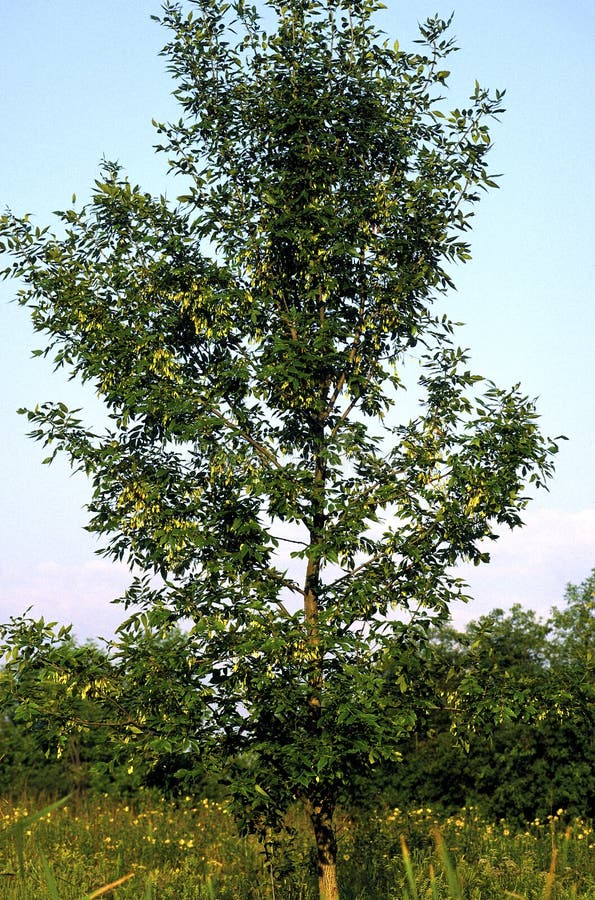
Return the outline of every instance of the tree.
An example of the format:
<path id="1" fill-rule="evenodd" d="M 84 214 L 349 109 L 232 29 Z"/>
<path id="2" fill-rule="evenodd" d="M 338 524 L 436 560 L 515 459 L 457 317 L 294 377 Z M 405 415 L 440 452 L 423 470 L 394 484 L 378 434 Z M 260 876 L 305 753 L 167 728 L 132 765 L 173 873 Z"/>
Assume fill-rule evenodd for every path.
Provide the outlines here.
<path id="1" fill-rule="evenodd" d="M 435 706 L 418 724 L 415 736 L 403 746 L 404 764 L 386 766 L 380 774 L 386 794 L 402 807 L 410 803 L 440 803 L 454 809 L 468 802 L 479 805 L 486 816 L 524 822 L 554 814 L 560 807 L 570 815 L 592 818 L 595 794 L 594 748 L 593 597 L 595 578 L 593 573 L 580 586 L 568 585 L 563 611 L 554 609 L 545 621 L 538 620 L 534 612 L 516 605 L 508 612 L 498 609 L 468 624 L 463 633 L 443 626 L 436 630 L 436 651 L 425 669 L 421 690 L 434 688 Z"/>
<path id="2" fill-rule="evenodd" d="M 142 607 L 121 626 L 116 651 L 147 675 L 141 644 L 151 632 L 164 637 L 181 619 L 187 623 L 186 670 L 173 666 L 186 688 L 146 730 L 157 740 L 209 752 L 225 771 L 247 827 L 278 823 L 289 802 L 302 800 L 314 826 L 321 898 L 338 898 L 333 811 L 355 776 L 393 753 L 417 715 L 402 661 L 426 641 L 431 619 L 442 617 L 464 588 L 450 571 L 459 560 L 489 561 L 479 542 L 501 525 L 520 526 L 524 484 L 544 485 L 556 446 L 537 431 L 535 405 L 515 388 L 505 391 L 471 373 L 441 302 L 451 285 L 451 265 L 469 259 L 467 232 L 480 191 L 496 185 L 487 168 L 488 122 L 502 110 L 502 97 L 476 85 L 467 107 L 444 112 L 440 95 L 449 75 L 443 64 L 455 48 L 446 23 L 435 17 L 422 26 L 418 53 L 387 44 L 373 22 L 377 0 L 271 0 L 265 18 L 241 0 L 192 0 L 187 11 L 167 1 L 161 19 L 172 35 L 165 49 L 184 116 L 175 124 L 157 125 L 171 168 L 189 187 L 176 208 L 130 184 L 117 164 L 105 163 L 90 204 L 60 213 L 63 234 L 57 236 L 9 213 L 2 220 L 1 235 L 16 261 L 5 273 L 25 279 L 19 297 L 48 341 L 41 352 L 96 389 L 110 417 L 104 433 L 58 402 L 28 411 L 34 437 L 64 453 L 93 481 L 89 528 L 103 537 L 105 556 L 128 562 L 136 574 L 123 602 Z M 409 419 L 400 412 L 409 364 L 419 370 L 417 413 Z M 136 681 L 137 700 L 169 678 L 167 657 L 152 679 Z"/>
<path id="3" fill-rule="evenodd" d="M 14 796 L 91 791 L 110 792 L 120 797 L 136 793 L 141 785 L 158 789 L 164 793 L 203 788 L 205 771 L 199 759 L 193 757 L 191 772 L 187 756 L 180 747 L 174 748 L 156 741 L 160 729 L 150 728 L 151 716 L 159 720 L 172 709 L 175 715 L 179 692 L 189 689 L 180 672 L 175 669 L 176 658 L 187 670 L 186 636 L 172 629 L 165 642 L 150 638 L 137 644 L 135 657 L 121 663 L 93 644 L 76 645 L 70 628 L 42 620 L 36 621 L 23 615 L 0 627 L 0 635 L 6 642 L 0 645 L 0 657 L 6 661 L 0 673 L 0 793 Z M 142 708 L 142 729 L 150 734 L 149 746 L 140 754 L 125 736 L 141 731 L 139 720 Z M 141 681 L 139 666 L 145 665 L 148 678 L 155 680 L 155 688 L 138 699 L 132 683 Z M 156 677 L 166 661 L 169 678 Z"/>

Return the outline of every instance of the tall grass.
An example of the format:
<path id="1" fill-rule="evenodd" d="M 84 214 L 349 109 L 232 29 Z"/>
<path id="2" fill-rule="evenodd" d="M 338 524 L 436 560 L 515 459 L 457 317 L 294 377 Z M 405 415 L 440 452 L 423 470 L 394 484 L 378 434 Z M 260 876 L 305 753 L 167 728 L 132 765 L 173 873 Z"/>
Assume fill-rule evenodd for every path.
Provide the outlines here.
<path id="1" fill-rule="evenodd" d="M 254 838 L 238 836 L 225 803 L 186 798 L 175 804 L 145 794 L 133 804 L 116 803 L 108 798 L 68 798 L 44 807 L 0 802 L 0 897 L 10 900 L 93 900 L 100 897 L 170 900 L 316 900 L 315 862 L 307 824 L 296 809 L 288 819 L 288 833 L 270 840 L 265 853 Z M 595 843 L 589 823 L 565 820 L 562 812 L 514 831 L 506 822 L 488 823 L 472 808 L 444 818 L 426 808 L 406 811 L 388 810 L 339 816 L 339 876 L 344 900 L 501 900 L 562 900 L 595 898 L 595 876 L 591 865 Z"/>

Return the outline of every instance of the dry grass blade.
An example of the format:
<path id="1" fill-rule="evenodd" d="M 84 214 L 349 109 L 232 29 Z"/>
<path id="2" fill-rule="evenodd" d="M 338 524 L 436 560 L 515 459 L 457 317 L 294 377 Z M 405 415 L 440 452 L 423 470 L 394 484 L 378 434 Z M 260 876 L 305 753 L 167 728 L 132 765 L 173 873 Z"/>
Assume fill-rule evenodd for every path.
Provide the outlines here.
<path id="1" fill-rule="evenodd" d="M 404 836 L 400 834 L 400 841 L 404 866 L 408 883 L 413 900 L 419 900 L 419 895 L 418 895 L 416 882 L 410 855 Z"/>
<path id="2" fill-rule="evenodd" d="M 430 862 L 429 867 L 429 873 L 431 894 L 432 900 L 440 900 L 439 890 L 435 873 L 434 867 Z"/>
<path id="3" fill-rule="evenodd" d="M 558 850 L 555 846 L 552 850 L 552 855 L 549 869 L 542 897 L 542 900 L 550 900 L 555 879 L 555 873 L 558 854 Z"/>
<path id="4" fill-rule="evenodd" d="M 103 895 L 132 878 L 135 873 L 130 873 L 96 890 L 85 898 L 85 900 L 92 900 Z"/>

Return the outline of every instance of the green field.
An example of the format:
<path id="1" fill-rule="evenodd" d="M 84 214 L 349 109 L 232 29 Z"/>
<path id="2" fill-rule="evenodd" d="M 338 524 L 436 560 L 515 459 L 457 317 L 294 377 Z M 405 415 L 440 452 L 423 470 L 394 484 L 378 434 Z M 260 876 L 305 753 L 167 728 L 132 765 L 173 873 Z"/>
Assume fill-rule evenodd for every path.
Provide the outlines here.
<path id="1" fill-rule="evenodd" d="M 175 803 L 145 794 L 132 803 L 117 803 L 107 797 L 72 799 L 39 817 L 39 805 L 1 801 L 0 896 L 9 900 L 52 898 L 67 900 L 93 897 L 228 900 L 308 900 L 318 895 L 308 830 L 296 812 L 287 834 L 263 847 L 253 836 L 239 837 L 224 803 L 186 798 Z M 564 900 L 568 898 L 595 898 L 594 835 L 590 825 L 580 820 L 568 821 L 562 811 L 545 821 L 535 820 L 523 829 L 487 822 L 472 807 L 446 818 L 427 808 L 404 811 L 398 809 L 339 816 L 340 862 L 339 874 L 344 900 L 404 900 L 408 898 L 459 898 L 483 900 L 509 898 Z M 105 887 L 120 879 L 127 879 L 106 891 Z"/>

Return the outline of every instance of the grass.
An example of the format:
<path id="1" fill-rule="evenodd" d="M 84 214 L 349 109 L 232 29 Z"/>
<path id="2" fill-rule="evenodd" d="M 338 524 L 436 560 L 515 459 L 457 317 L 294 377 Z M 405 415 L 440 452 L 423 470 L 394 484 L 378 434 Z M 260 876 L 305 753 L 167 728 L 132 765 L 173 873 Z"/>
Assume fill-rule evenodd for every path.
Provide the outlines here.
<path id="1" fill-rule="evenodd" d="M 177 803 L 156 799 L 147 794 L 128 804 L 104 798 L 70 798 L 43 808 L 0 801 L 0 896 L 9 900 L 90 900 L 101 897 L 167 900 L 315 900 L 316 884 L 309 830 L 297 811 L 290 817 L 291 832 L 268 842 L 264 851 L 254 838 L 238 836 L 225 803 L 186 798 Z M 461 900 L 565 900 L 595 897 L 595 876 L 592 865 L 595 838 L 588 822 L 566 820 L 562 812 L 515 830 L 505 822 L 487 823 L 473 807 L 444 818 L 427 808 L 406 811 L 395 809 L 338 818 L 339 846 L 339 877 L 345 900 L 436 900 L 440 897 Z"/>

